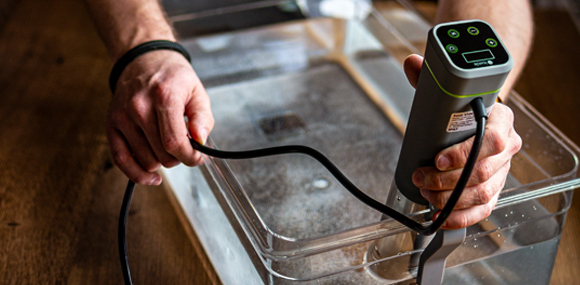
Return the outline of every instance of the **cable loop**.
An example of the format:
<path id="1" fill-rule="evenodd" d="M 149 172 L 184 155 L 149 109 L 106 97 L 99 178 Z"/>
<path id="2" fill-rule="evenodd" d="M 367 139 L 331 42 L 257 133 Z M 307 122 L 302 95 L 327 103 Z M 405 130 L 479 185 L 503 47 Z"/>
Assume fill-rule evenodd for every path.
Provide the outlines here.
<path id="1" fill-rule="evenodd" d="M 484 139 L 487 114 L 483 100 L 479 97 L 470 102 L 477 124 L 474 142 L 463 171 L 448 201 L 438 216 L 430 225 L 424 226 L 401 213 L 368 196 L 349 180 L 328 158 L 318 151 L 310 147 L 299 145 L 282 146 L 244 151 L 223 151 L 207 147 L 190 138 L 190 143 L 194 149 L 209 156 L 224 159 L 248 159 L 261 157 L 294 153 L 301 153 L 310 156 L 318 161 L 331 172 L 336 179 L 355 197 L 372 208 L 392 218 L 422 235 L 430 235 L 436 232 L 448 218 L 458 201 L 468 181 L 477 160 Z M 136 184 L 130 180 L 127 186 L 121 210 L 119 221 L 118 233 L 119 251 L 125 284 L 132 284 L 127 255 L 126 234 L 126 226 L 131 199 Z"/>

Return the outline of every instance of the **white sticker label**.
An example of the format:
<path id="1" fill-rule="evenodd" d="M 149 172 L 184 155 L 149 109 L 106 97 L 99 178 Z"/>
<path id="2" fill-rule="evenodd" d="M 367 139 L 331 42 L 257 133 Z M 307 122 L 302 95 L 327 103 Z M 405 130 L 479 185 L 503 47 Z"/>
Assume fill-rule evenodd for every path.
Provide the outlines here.
<path id="1" fill-rule="evenodd" d="M 460 132 L 475 129 L 476 127 L 476 122 L 474 118 L 474 114 L 473 111 L 468 111 L 466 112 L 452 113 L 446 131 L 449 132 Z M 489 115 L 492 109 L 493 105 L 485 109 L 488 115 Z"/>

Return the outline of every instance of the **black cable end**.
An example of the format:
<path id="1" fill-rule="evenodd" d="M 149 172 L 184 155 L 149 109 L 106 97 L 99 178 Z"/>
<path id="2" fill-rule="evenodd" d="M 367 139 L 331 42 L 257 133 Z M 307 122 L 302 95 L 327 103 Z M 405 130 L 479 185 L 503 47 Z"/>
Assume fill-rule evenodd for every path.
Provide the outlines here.
<path id="1" fill-rule="evenodd" d="M 477 97 L 470 102 L 470 105 L 474 113 L 475 118 L 488 117 L 487 111 L 481 97 Z"/>
<path id="2" fill-rule="evenodd" d="M 133 284 L 130 272 L 127 249 L 126 237 L 127 223 L 131 200 L 132 198 L 135 186 L 135 182 L 129 180 L 125 192 L 122 204 L 119 218 L 118 231 L 118 246 L 123 277 L 125 284 Z"/>

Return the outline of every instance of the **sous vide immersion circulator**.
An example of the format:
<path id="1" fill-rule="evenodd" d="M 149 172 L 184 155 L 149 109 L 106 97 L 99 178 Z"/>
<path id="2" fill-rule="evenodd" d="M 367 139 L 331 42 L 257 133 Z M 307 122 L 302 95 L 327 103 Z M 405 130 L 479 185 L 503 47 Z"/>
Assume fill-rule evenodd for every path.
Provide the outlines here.
<path id="1" fill-rule="evenodd" d="M 404 137 L 392 187 L 388 196 L 387 205 L 405 214 L 416 212 L 428 204 L 412 181 L 412 174 L 420 167 L 435 166 L 435 158 L 438 153 L 449 146 L 462 142 L 475 134 L 476 122 L 470 103 L 480 97 L 489 115 L 504 82 L 513 66 L 513 62 L 507 50 L 493 28 L 486 22 L 479 20 L 469 20 L 439 24 L 429 31 L 425 55 Z M 423 254 L 419 253 L 413 254 L 406 258 L 398 258 L 379 263 L 369 268 L 373 274 L 389 280 L 405 280 L 407 275 L 417 273 L 417 283 L 422 284 L 441 284 L 446 257 L 464 241 L 465 229 L 452 231 L 440 230 L 433 239 L 413 233 L 405 233 L 387 237 L 376 241 L 369 250 L 367 257 L 373 260 L 379 260 L 399 253 L 423 248 L 430 242 Z"/>

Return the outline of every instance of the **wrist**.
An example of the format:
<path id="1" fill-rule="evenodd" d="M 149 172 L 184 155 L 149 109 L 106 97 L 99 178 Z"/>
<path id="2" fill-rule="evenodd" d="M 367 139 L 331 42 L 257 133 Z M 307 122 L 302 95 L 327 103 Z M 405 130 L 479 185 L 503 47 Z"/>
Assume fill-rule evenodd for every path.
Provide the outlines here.
<path id="1" fill-rule="evenodd" d="M 176 42 L 176 39 L 172 32 L 170 28 L 166 31 L 155 31 L 148 29 L 137 28 L 140 31 L 137 31 L 130 37 L 123 41 L 119 41 L 117 45 L 110 52 L 115 62 L 119 60 L 122 56 L 132 49 L 144 43 L 159 40 L 165 40 L 169 41 Z"/>
<path id="2" fill-rule="evenodd" d="M 189 53 L 185 49 L 185 48 L 178 43 L 172 41 L 162 40 L 156 40 L 143 43 L 131 49 L 120 57 L 115 64 L 111 72 L 109 79 L 109 85 L 112 92 L 114 95 L 117 83 L 124 70 L 135 60 L 148 54 L 155 52 L 157 56 L 162 55 L 167 55 L 167 52 L 160 53 L 157 51 L 170 51 L 169 55 L 173 56 L 178 55 L 183 57 L 182 64 L 185 63 L 190 67 L 189 63 L 190 59 Z M 153 63 L 156 60 L 152 60 Z"/>
<path id="3" fill-rule="evenodd" d="M 165 40 L 169 41 L 176 42 L 175 36 L 170 32 L 159 32 L 148 30 L 143 31 L 139 31 L 133 36 L 124 42 L 119 42 L 119 44 L 111 54 L 115 62 L 119 60 L 122 56 L 132 49 L 142 44 L 153 41 L 160 40 Z"/>

